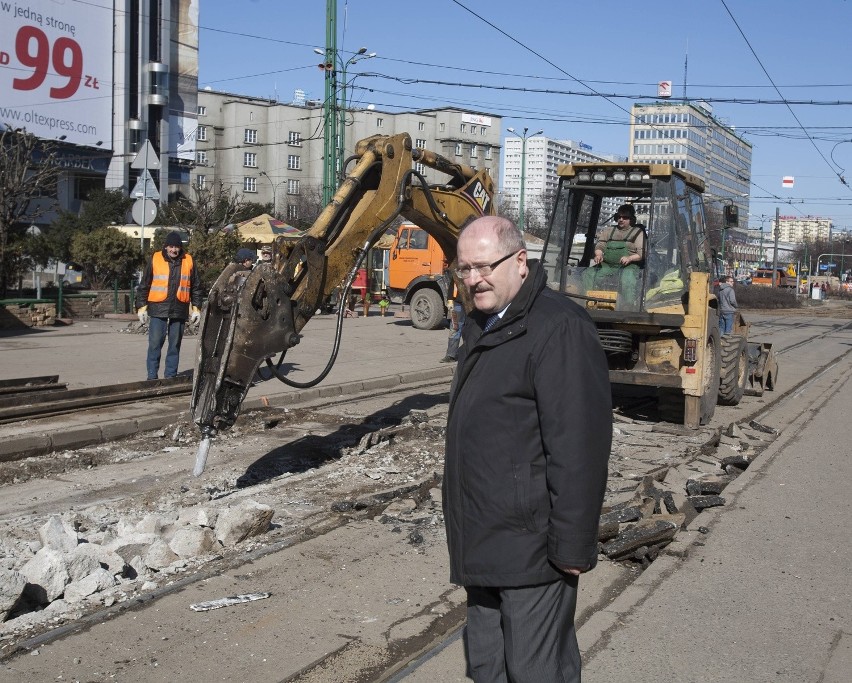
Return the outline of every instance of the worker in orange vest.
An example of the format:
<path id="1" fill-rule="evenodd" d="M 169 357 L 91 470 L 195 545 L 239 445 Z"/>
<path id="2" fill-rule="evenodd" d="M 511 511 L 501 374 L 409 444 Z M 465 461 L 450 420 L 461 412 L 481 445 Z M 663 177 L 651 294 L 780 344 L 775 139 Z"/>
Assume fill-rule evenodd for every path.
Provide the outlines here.
<path id="1" fill-rule="evenodd" d="M 202 294 L 199 277 L 191 256 L 184 251 L 181 236 L 176 232 L 169 232 L 162 250 L 155 252 L 146 267 L 139 286 L 138 313 L 140 324 L 148 323 L 147 380 L 155 380 L 158 376 L 162 348 L 167 337 L 168 341 L 164 374 L 165 378 L 175 377 L 178 371 L 179 354 L 185 324 L 188 320 L 193 324 L 200 320 L 200 309 L 202 302 Z"/>

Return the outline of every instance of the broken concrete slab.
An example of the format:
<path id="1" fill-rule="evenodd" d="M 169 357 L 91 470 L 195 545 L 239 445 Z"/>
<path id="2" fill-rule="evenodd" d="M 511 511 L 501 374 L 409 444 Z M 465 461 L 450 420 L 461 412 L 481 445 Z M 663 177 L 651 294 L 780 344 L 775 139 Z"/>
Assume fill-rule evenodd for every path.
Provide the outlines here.
<path id="1" fill-rule="evenodd" d="M 164 540 L 158 538 L 148 549 L 143 558 L 144 564 L 149 568 L 158 571 L 163 570 L 176 560 L 180 558 L 175 554 Z"/>
<path id="2" fill-rule="evenodd" d="M 723 506 L 726 502 L 724 498 L 718 495 L 691 495 L 687 498 L 698 512 L 711 507 Z"/>
<path id="3" fill-rule="evenodd" d="M 216 537 L 212 529 L 208 527 L 190 526 L 183 526 L 178 529 L 168 546 L 181 558 L 191 558 L 200 556 L 205 554 L 217 547 L 217 542 Z"/>
<path id="4" fill-rule="evenodd" d="M 652 545 L 671 540 L 677 532 L 678 525 L 671 521 L 665 520 L 654 520 L 645 526 L 635 526 L 621 533 L 614 539 L 602 545 L 601 552 L 611 559 L 616 560 L 625 558 L 642 546 Z"/>
<path id="5" fill-rule="evenodd" d="M 27 583 L 27 578 L 20 572 L 10 569 L 0 568 L 0 622 L 4 621 L 21 596 Z"/>
<path id="6" fill-rule="evenodd" d="M 76 530 L 66 521 L 56 516 L 51 516 L 46 523 L 41 526 L 38 531 L 41 542 L 43 547 L 47 547 L 60 552 L 67 552 L 76 547 L 79 541 Z"/>
<path id="7" fill-rule="evenodd" d="M 97 570 L 79 581 L 74 581 L 68 584 L 65 588 L 64 598 L 66 602 L 71 603 L 80 602 L 85 598 L 95 593 L 109 588 L 115 585 L 115 578 L 111 572 L 102 568 L 98 568 Z"/>
<path id="8" fill-rule="evenodd" d="M 81 543 L 68 555 L 73 556 L 86 556 L 91 558 L 97 562 L 101 568 L 107 569 L 110 573 L 116 576 L 123 574 L 126 565 L 126 561 L 121 555 L 98 544 L 90 543 Z"/>
<path id="9" fill-rule="evenodd" d="M 62 595 L 66 586 L 70 579 L 64 556 L 61 552 L 44 546 L 21 568 L 21 572 L 27 579 L 28 585 L 25 592 L 39 604 L 47 604 Z"/>
<path id="10" fill-rule="evenodd" d="M 275 511 L 269 506 L 249 500 L 241 503 L 237 506 L 227 508 L 221 511 L 217 520 L 215 530 L 216 537 L 224 546 L 232 546 L 247 538 L 266 533 Z"/>

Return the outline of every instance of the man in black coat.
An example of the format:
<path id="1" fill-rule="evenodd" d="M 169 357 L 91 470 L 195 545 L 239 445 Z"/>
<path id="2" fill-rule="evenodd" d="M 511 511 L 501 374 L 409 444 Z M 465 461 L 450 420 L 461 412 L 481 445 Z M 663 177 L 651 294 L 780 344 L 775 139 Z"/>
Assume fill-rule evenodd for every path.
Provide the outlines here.
<path id="1" fill-rule="evenodd" d="M 199 277 L 191 256 L 184 252 L 180 233 L 172 232 L 167 235 L 163 249 L 153 254 L 145 269 L 139 286 L 138 313 L 140 323 L 149 323 L 149 341 L 146 364 L 148 380 L 157 379 L 163 344 L 168 337 L 168 343 L 164 373 L 165 378 L 175 377 L 178 371 L 179 355 L 185 323 L 189 319 L 192 324 L 199 321 L 202 295 Z"/>
<path id="2" fill-rule="evenodd" d="M 593 322 L 582 308 L 546 286 L 546 276 L 538 261 L 528 261 L 522 235 L 510 221 L 497 217 L 481 217 L 465 228 L 459 237 L 456 275 L 469 292 L 474 308 L 467 320 L 450 397 L 443 490 L 443 500 L 452 581 L 467 588 L 468 600 L 465 644 L 469 673 L 476 681 L 580 681 L 580 657 L 574 627 L 578 575 L 596 566 L 599 517 L 604 495 L 612 432 L 611 397 L 607 363 Z"/>

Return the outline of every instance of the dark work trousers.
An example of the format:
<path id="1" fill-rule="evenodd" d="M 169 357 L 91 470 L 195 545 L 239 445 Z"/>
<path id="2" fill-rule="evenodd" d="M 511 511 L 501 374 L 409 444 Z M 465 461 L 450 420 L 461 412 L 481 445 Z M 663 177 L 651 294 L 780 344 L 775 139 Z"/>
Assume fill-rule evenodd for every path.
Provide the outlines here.
<path id="1" fill-rule="evenodd" d="M 172 319 L 149 317 L 149 340 L 147 358 L 147 379 L 157 379 L 161 356 L 161 351 L 167 336 L 168 344 L 165 363 L 164 377 L 168 378 L 176 376 L 178 370 L 179 356 L 185 321 L 181 319 Z"/>
<path id="2" fill-rule="evenodd" d="M 465 633 L 465 649 L 468 666 L 468 676 L 478 683 L 580 683 L 581 660 L 574 625 L 578 581 L 578 577 L 569 576 L 562 580 L 542 585 L 512 588 L 467 587 L 467 623 Z"/>

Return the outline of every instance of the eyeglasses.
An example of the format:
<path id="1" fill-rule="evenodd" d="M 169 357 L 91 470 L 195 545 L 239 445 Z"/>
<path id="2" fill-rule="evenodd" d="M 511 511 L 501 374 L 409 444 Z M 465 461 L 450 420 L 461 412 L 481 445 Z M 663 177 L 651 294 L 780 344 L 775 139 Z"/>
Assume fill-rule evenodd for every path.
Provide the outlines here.
<path id="1" fill-rule="evenodd" d="M 455 274 L 462 280 L 467 279 L 475 271 L 482 277 L 486 277 L 490 275 L 496 267 L 522 250 L 519 250 L 508 254 L 494 262 L 490 264 L 486 264 L 477 266 L 465 266 L 455 269 Z"/>

